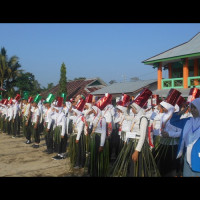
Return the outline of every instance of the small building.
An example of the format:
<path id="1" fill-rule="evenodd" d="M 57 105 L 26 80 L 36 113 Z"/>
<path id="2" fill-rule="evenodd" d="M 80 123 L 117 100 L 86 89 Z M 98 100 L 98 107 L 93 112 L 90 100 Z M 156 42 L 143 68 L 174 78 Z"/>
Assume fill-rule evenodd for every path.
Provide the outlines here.
<path id="1" fill-rule="evenodd" d="M 147 65 L 151 65 L 153 68 L 157 68 L 157 94 L 161 94 L 166 95 L 168 90 L 172 88 L 182 91 L 184 95 L 188 96 L 190 88 L 194 87 L 200 88 L 200 32 L 188 41 L 184 43 L 174 47 L 159 54 L 147 59 L 141 62 Z M 168 70 L 168 78 L 163 80 L 162 76 L 162 70 Z M 164 89 L 166 91 L 160 91 Z"/>
<path id="2" fill-rule="evenodd" d="M 81 94 L 85 96 L 85 97 L 92 92 L 93 92 L 102 88 L 103 88 L 108 85 L 105 82 L 99 78 L 93 78 L 89 79 L 81 79 L 72 81 L 68 81 L 66 85 L 67 89 L 67 100 L 71 99 L 69 98 L 74 98 L 78 95 Z M 59 89 L 59 84 L 49 90 L 42 93 L 41 94 L 43 98 L 46 98 L 50 92 L 56 96 Z"/>
<path id="3" fill-rule="evenodd" d="M 153 92 L 156 90 L 157 86 L 157 80 L 153 79 L 155 80 L 140 80 L 132 82 L 128 82 L 114 83 L 108 86 L 101 89 L 95 91 L 91 93 L 93 95 L 99 97 L 101 97 L 105 95 L 105 93 L 108 93 L 112 95 L 113 99 L 113 103 L 115 103 L 116 96 L 117 97 L 121 97 L 123 93 L 124 94 L 128 94 L 127 95 L 135 97 L 143 88 L 147 88 L 151 90 Z"/>

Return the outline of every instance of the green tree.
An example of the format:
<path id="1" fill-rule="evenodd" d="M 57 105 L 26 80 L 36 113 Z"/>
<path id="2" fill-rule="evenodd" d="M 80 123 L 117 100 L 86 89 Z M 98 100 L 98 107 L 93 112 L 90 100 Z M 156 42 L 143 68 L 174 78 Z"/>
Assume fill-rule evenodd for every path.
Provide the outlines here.
<path id="1" fill-rule="evenodd" d="M 59 90 L 57 94 L 57 96 L 59 96 L 63 93 L 66 93 L 67 96 L 67 82 L 66 71 L 66 67 L 64 63 L 62 63 L 60 70 L 60 75 L 59 86 Z"/>
<path id="2" fill-rule="evenodd" d="M 11 58 L 8 58 L 7 53 L 5 48 L 3 47 L 0 52 L 0 86 L 5 89 L 7 90 L 7 94 L 14 94 L 15 90 L 14 89 L 15 84 L 15 80 L 18 76 L 20 71 L 19 69 L 21 66 L 18 60 L 20 59 L 16 56 L 12 56 Z"/>
<path id="3" fill-rule="evenodd" d="M 28 72 L 25 73 L 21 72 L 19 76 L 18 76 L 16 80 L 16 84 L 15 84 L 18 89 L 18 91 L 22 96 L 23 92 L 24 91 L 30 91 L 28 92 L 32 93 L 34 86 L 35 77 L 34 76 L 32 73 Z"/>

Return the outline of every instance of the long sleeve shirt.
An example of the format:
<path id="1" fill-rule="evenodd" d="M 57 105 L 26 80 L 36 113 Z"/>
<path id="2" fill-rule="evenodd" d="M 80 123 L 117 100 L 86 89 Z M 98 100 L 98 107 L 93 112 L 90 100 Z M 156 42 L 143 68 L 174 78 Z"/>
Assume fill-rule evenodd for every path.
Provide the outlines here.
<path id="1" fill-rule="evenodd" d="M 96 124 L 93 124 L 93 127 L 97 127 L 96 128 L 94 132 L 102 134 L 101 135 L 100 142 L 100 146 L 104 146 L 106 137 L 106 122 L 105 118 L 101 118 L 98 122 L 97 126 Z"/>
<path id="2" fill-rule="evenodd" d="M 57 112 L 55 120 L 55 125 L 57 126 L 61 126 L 62 128 L 61 132 L 61 136 L 64 136 L 66 132 L 66 118 L 64 113 L 62 111 L 59 115 Z"/>
<path id="3" fill-rule="evenodd" d="M 132 125 L 131 126 L 132 130 L 131 128 L 130 132 L 128 132 L 128 137 L 131 137 L 131 135 L 134 135 L 135 138 L 139 139 L 139 140 L 135 149 L 136 150 L 139 152 L 140 152 L 143 146 L 145 138 L 146 138 L 147 132 L 148 121 L 145 117 L 141 116 L 140 118 L 135 121 L 134 120 L 134 125 L 132 129 Z M 141 118 L 141 122 L 140 120 Z"/>
<path id="4" fill-rule="evenodd" d="M 81 114 L 80 116 L 70 116 L 70 119 L 73 120 L 74 128 L 74 130 L 73 130 L 75 134 L 77 134 L 76 140 L 79 140 L 84 127 L 84 123 L 82 119 L 82 118 Z"/>
<path id="5" fill-rule="evenodd" d="M 44 116 L 44 122 L 47 123 L 47 129 L 50 129 L 51 125 L 53 122 L 53 117 L 52 119 L 53 112 L 51 107 L 47 110 L 46 108 Z"/>
<path id="6" fill-rule="evenodd" d="M 8 109 L 8 113 L 7 117 L 9 121 L 11 121 L 13 117 L 13 109 L 11 105 Z"/>
<path id="7" fill-rule="evenodd" d="M 39 108 L 33 108 L 32 111 L 32 116 L 31 121 L 32 123 L 36 123 L 39 115 L 40 118 L 40 113 L 41 115 Z M 39 121 L 38 120 L 38 122 L 39 122 Z"/>
<path id="8" fill-rule="evenodd" d="M 16 102 L 13 107 L 13 118 L 15 119 L 17 114 L 18 114 L 20 107 L 19 109 L 19 104 Z"/>

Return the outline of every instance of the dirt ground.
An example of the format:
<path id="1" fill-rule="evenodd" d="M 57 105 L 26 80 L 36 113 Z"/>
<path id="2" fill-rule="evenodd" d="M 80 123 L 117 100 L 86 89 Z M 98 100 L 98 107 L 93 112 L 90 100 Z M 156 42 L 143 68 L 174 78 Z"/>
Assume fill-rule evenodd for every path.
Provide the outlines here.
<path id="1" fill-rule="evenodd" d="M 62 160 L 54 160 L 51 158 L 57 154 L 55 153 L 51 154 L 47 154 L 43 152 L 46 148 L 44 137 L 42 135 L 41 138 L 40 147 L 36 149 L 32 147 L 32 144 L 25 144 L 26 138 L 21 135 L 20 137 L 12 138 L 13 137 L 4 133 L 0 133 L 0 177 L 75 177 L 79 177 L 83 176 L 83 169 L 70 169 L 70 161 L 68 156 Z"/>

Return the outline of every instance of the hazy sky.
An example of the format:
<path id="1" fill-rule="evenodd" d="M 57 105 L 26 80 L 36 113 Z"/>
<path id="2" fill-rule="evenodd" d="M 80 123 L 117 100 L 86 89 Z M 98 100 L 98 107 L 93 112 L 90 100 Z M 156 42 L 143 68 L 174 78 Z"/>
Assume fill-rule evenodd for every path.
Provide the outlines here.
<path id="1" fill-rule="evenodd" d="M 142 63 L 144 60 L 178 45 L 188 41 L 200 31 L 200 23 L 0 23 L 0 47 L 6 47 L 8 57 L 15 55 L 19 57 L 19 62 L 25 71 L 33 73 L 40 84 L 45 87 L 52 82 L 56 85 L 59 81 L 61 64 L 64 62 L 67 68 L 67 79 L 73 79 L 76 77 L 83 77 L 90 78 L 99 77 L 107 83 L 111 80 L 116 80 L 117 82 L 130 81 L 130 77 L 138 77 L 143 80 L 150 79 L 157 79 L 157 71 L 150 66 Z M 164 71 L 163 76 L 167 76 L 167 72 Z"/>

